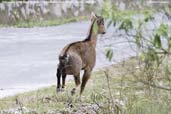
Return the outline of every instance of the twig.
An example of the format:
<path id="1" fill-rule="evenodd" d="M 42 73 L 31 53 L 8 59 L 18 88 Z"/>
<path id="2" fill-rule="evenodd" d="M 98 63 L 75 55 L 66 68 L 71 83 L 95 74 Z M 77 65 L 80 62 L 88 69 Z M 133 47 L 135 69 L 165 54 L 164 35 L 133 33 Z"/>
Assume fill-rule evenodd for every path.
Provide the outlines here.
<path id="1" fill-rule="evenodd" d="M 107 71 L 109 70 L 105 70 L 104 72 L 107 79 L 107 84 L 109 91 L 109 95 L 112 102 L 112 114 L 115 114 L 114 110 L 115 111 L 114 109 L 113 109 L 115 105 L 115 103 L 114 103 L 112 94 L 109 82 L 109 76 Z"/>
<path id="2" fill-rule="evenodd" d="M 171 88 L 168 88 L 156 85 L 143 80 L 140 79 L 138 80 L 144 84 L 148 85 L 152 87 L 165 90 L 170 91 L 171 91 Z"/>

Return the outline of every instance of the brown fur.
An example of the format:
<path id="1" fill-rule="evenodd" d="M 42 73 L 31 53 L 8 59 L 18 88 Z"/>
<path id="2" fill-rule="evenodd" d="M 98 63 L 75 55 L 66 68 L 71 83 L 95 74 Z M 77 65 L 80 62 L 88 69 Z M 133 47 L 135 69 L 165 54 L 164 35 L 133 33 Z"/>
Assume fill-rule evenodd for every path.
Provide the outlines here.
<path id="1" fill-rule="evenodd" d="M 87 82 L 90 77 L 92 71 L 95 65 L 96 57 L 96 53 L 95 46 L 96 48 L 97 35 L 99 34 L 103 34 L 105 33 L 104 22 L 103 18 L 99 16 L 92 15 L 92 22 L 89 33 L 88 37 L 85 40 L 72 43 L 64 47 L 59 56 L 59 64 L 57 70 L 57 91 L 59 91 L 61 90 L 61 86 L 60 79 L 62 74 L 62 88 L 66 87 L 65 86 L 65 79 L 67 74 L 70 74 L 74 76 L 74 78 L 76 86 L 77 88 L 80 84 L 80 71 L 83 70 L 84 70 L 84 72 L 81 85 L 80 95 L 81 95 Z M 73 94 L 75 93 L 76 88 L 72 88 L 74 89 L 70 92 Z M 93 32 L 96 31 L 96 30 L 92 28 L 95 26 L 97 26 L 97 30 L 98 28 L 97 32 Z"/>

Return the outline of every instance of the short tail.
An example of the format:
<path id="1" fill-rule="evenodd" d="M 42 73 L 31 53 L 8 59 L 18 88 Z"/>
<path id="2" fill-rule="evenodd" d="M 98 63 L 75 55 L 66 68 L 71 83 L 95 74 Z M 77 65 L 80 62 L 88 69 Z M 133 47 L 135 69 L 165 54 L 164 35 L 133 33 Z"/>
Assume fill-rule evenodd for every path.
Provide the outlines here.
<path id="1" fill-rule="evenodd" d="M 65 65 L 67 65 L 69 61 L 69 55 L 67 54 L 63 54 L 65 55 L 60 55 L 59 58 L 59 66 L 61 67 L 65 67 Z"/>

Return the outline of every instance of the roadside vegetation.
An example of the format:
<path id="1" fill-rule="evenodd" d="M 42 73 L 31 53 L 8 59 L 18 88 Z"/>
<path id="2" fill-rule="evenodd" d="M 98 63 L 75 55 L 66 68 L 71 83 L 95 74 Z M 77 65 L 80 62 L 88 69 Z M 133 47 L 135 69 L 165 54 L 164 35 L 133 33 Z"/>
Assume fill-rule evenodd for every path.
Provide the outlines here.
<path id="1" fill-rule="evenodd" d="M 35 91 L 29 92 L 11 97 L 4 98 L 0 100 L 0 113 L 3 114 L 7 113 L 8 114 L 14 113 L 33 114 L 41 114 L 46 113 L 53 114 L 59 113 L 68 114 L 72 113 L 77 114 L 83 113 L 94 114 L 170 114 L 171 110 L 171 96 L 170 91 L 166 91 L 162 89 L 154 88 L 135 79 L 130 72 L 135 72 L 136 75 L 141 75 L 140 68 L 134 69 L 138 65 L 136 57 L 132 57 L 125 61 L 99 70 L 94 72 L 90 80 L 87 85 L 85 90 L 83 94 L 82 101 L 79 101 L 78 96 L 71 96 L 70 92 L 74 86 L 74 81 L 68 81 L 65 92 L 59 93 L 55 93 L 56 85 Z"/>
<path id="2" fill-rule="evenodd" d="M 64 19 L 49 20 L 37 21 L 32 21 L 34 20 L 28 21 L 21 21 L 17 22 L 14 24 L 9 25 L 5 24 L 0 24 L 0 27 L 12 27 L 21 28 L 25 28 L 40 27 L 55 26 L 68 23 L 73 22 L 75 22 L 85 20 L 88 18 L 84 16 L 80 16 L 78 17 L 72 17 Z"/>

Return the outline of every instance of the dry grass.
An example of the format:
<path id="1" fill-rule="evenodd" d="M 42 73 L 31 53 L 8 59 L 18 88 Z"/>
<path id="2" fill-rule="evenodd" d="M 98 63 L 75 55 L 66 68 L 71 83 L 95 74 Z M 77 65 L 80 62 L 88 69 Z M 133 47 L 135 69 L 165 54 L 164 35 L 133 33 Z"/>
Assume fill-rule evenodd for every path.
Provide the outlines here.
<path id="1" fill-rule="evenodd" d="M 141 83 L 136 81 L 136 79 L 132 76 L 128 70 L 128 68 L 134 68 L 134 70 L 136 66 L 136 62 L 133 58 L 121 63 L 104 68 L 94 72 L 86 87 L 85 92 L 84 90 L 82 101 L 80 102 L 77 95 L 75 96 L 71 96 L 70 92 L 74 85 L 74 81 L 69 81 L 66 88 L 65 92 L 59 93 L 55 93 L 55 85 L 47 88 L 40 89 L 36 91 L 29 92 L 11 97 L 6 97 L 8 98 L 1 99 L 0 106 L 0 110 L 6 110 L 13 109 L 13 111 L 17 109 L 21 109 L 20 112 L 21 114 L 23 110 L 24 114 L 29 112 L 32 113 L 36 113 L 40 114 L 45 113 L 53 114 L 51 113 L 78 114 L 82 113 L 95 114 L 102 114 L 100 113 L 109 114 L 167 114 L 171 114 L 171 96 L 170 92 L 154 88 L 150 90 L 151 94 L 150 95 L 146 89 L 146 86 Z"/>

